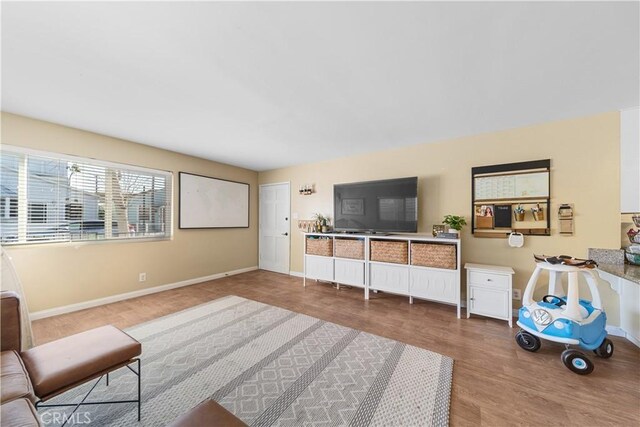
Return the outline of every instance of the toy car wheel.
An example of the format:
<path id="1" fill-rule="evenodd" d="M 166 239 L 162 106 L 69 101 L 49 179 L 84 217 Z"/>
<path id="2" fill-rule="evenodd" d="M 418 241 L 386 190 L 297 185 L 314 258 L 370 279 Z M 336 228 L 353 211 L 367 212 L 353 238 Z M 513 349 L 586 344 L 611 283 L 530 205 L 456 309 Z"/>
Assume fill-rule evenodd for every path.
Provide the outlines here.
<path id="1" fill-rule="evenodd" d="M 515 335 L 516 341 L 519 346 L 526 351 L 535 352 L 539 350 L 541 346 L 541 342 L 539 338 L 525 331 L 520 331 Z"/>
<path id="2" fill-rule="evenodd" d="M 561 358 L 563 363 L 567 368 L 573 372 L 581 375 L 585 375 L 589 374 L 593 371 L 594 367 L 593 363 L 582 353 L 576 350 L 569 349 L 562 352 Z"/>
<path id="3" fill-rule="evenodd" d="M 594 350 L 593 350 L 596 355 L 602 358 L 609 358 L 613 355 L 614 347 L 613 342 L 607 338 L 605 338 L 599 347 Z"/>

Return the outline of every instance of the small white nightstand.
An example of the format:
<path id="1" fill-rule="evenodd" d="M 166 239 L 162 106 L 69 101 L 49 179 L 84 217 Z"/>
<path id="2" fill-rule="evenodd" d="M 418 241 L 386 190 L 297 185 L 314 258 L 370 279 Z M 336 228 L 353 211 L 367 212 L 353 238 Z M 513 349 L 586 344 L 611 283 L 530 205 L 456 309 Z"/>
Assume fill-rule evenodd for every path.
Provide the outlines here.
<path id="1" fill-rule="evenodd" d="M 514 272 L 512 268 L 508 267 L 478 264 L 466 263 L 465 268 L 467 271 L 467 319 L 472 314 L 476 314 L 500 319 L 508 321 L 510 327 L 512 327 L 512 276 Z"/>

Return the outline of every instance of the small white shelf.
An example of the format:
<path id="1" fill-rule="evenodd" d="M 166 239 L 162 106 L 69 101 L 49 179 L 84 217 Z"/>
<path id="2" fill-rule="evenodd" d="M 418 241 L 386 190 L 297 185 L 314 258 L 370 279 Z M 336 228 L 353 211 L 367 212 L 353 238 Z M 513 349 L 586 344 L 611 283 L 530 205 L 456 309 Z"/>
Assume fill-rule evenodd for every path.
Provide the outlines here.
<path id="1" fill-rule="evenodd" d="M 509 326 L 513 327 L 512 312 L 512 278 L 514 271 L 511 267 L 466 263 L 464 267 L 467 271 L 467 319 L 472 314 L 495 318 L 508 321 Z"/>

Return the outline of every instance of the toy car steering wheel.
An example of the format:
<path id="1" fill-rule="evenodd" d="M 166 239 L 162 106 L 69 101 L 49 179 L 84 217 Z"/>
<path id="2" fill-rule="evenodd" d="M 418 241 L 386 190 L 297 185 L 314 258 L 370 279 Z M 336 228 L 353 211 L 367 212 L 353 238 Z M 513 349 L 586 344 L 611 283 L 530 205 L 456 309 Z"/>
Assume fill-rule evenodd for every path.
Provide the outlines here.
<path id="1" fill-rule="evenodd" d="M 563 307 L 562 306 L 567 304 L 566 300 L 557 296 L 553 295 L 547 294 L 542 299 L 543 302 L 553 304 L 559 307 Z M 556 300 L 554 303 L 554 299 Z"/>

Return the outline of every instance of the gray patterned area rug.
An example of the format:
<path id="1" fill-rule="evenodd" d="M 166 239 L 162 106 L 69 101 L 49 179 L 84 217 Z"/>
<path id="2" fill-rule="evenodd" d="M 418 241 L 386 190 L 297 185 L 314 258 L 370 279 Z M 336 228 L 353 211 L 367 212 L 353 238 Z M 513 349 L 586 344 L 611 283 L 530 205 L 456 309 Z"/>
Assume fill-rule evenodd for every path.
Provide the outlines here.
<path id="1" fill-rule="evenodd" d="M 448 426 L 453 363 L 451 358 L 392 340 L 236 296 L 229 296 L 131 328 L 126 331 L 142 343 L 142 422 L 138 424 L 135 404 L 82 406 L 80 421 L 90 419 L 92 426 L 164 426 L 205 399 L 214 399 L 250 426 L 286 425 L 421 426 Z M 126 399 L 136 398 L 136 377 L 125 368 L 111 374 L 109 387 L 103 380 L 92 394 L 93 400 Z M 78 400 L 87 385 L 58 396 L 57 401 Z M 53 421 L 52 412 L 42 413 L 48 421 Z"/>

